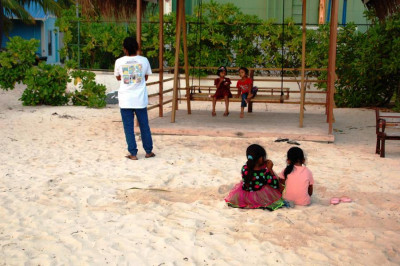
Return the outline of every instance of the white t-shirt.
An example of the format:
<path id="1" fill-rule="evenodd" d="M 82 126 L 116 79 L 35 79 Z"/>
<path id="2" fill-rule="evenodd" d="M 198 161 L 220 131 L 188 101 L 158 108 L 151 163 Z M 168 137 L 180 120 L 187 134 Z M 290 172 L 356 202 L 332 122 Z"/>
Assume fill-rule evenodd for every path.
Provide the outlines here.
<path id="1" fill-rule="evenodd" d="M 152 73 L 150 64 L 147 58 L 142 56 L 125 56 L 120 58 L 116 60 L 115 65 L 114 74 L 117 78 L 117 76 L 121 76 L 120 86 L 118 91 L 118 95 L 119 103 L 120 108 L 138 108 L 138 109 L 147 107 L 148 103 L 148 97 L 146 83 L 145 79 L 145 75 L 151 75 Z"/>

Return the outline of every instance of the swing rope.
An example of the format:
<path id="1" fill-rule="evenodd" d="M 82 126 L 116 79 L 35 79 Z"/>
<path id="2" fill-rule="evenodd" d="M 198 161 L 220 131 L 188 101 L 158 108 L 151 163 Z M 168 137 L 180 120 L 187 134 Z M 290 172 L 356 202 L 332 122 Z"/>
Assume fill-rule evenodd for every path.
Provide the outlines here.
<path id="1" fill-rule="evenodd" d="M 202 24 L 200 20 L 202 19 L 202 15 L 203 11 L 202 6 L 202 0 L 199 0 L 199 5 L 200 11 L 198 21 L 200 30 L 199 39 L 199 50 L 198 50 L 200 54 L 199 57 L 199 61 L 200 59 L 199 65 L 201 65 L 201 60 L 202 44 L 201 40 L 202 36 Z M 201 75 L 200 74 L 200 67 L 198 71 L 199 87 L 198 92 L 201 93 L 200 85 L 201 83 L 200 79 Z"/>
<path id="2" fill-rule="evenodd" d="M 283 0 L 283 4 L 282 21 L 282 33 L 281 50 L 282 55 L 281 60 L 281 98 L 283 101 L 283 94 L 284 96 L 283 89 L 283 80 L 284 62 L 284 41 L 285 33 L 284 29 L 285 25 L 284 26 L 285 12 L 285 0 Z"/>
<path id="3" fill-rule="evenodd" d="M 201 58 L 201 32 L 202 28 L 201 26 L 202 10 L 202 0 L 199 0 L 198 3 L 198 15 L 197 22 L 196 33 L 195 38 L 199 45 L 197 47 L 196 52 L 194 55 L 194 59 L 193 70 L 192 79 L 191 94 L 193 94 L 195 93 L 194 84 L 194 78 L 196 69 L 195 68 L 197 65 L 197 59 L 198 57 Z M 200 84 L 200 69 L 198 69 L 199 87 L 199 93 L 201 93 Z M 199 38 L 197 37 L 200 36 Z"/>

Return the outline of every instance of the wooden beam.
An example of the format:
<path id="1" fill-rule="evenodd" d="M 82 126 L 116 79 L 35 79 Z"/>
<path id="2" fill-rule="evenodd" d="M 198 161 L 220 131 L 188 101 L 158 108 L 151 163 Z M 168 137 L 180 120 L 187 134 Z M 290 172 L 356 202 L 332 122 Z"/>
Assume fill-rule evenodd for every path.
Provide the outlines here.
<path id="1" fill-rule="evenodd" d="M 320 0 L 319 9 L 319 24 L 324 24 L 325 22 L 325 4 L 326 0 Z"/>
<path id="2" fill-rule="evenodd" d="M 251 100 L 248 104 L 248 113 L 252 113 L 253 109 L 253 104 Z M 249 77 L 250 75 L 250 79 L 253 81 L 252 85 L 253 83 L 253 87 L 254 85 L 254 70 L 250 70 Z"/>
<path id="3" fill-rule="evenodd" d="M 176 114 L 177 106 L 178 87 L 179 67 L 179 62 L 180 40 L 181 35 L 182 13 L 182 0 L 178 0 L 177 3 L 177 12 L 176 17 L 177 15 L 176 24 L 176 33 L 175 54 L 175 59 L 174 74 L 173 97 L 172 106 L 171 123 L 174 123 Z"/>
<path id="4" fill-rule="evenodd" d="M 142 4 L 142 0 L 137 0 L 136 3 L 137 3 L 136 6 L 136 24 L 137 22 L 136 29 L 136 39 L 138 43 L 139 47 L 138 53 L 136 54 L 140 55 L 141 53 L 142 42 L 141 41 L 142 23 L 141 14 Z"/>
<path id="5" fill-rule="evenodd" d="M 187 102 L 187 108 L 188 114 L 191 114 L 191 103 L 190 98 L 189 79 L 189 66 L 188 57 L 187 38 L 187 29 L 186 25 L 185 6 L 185 1 L 183 1 L 182 4 L 182 21 L 183 41 L 184 58 L 185 78 L 185 83 Z"/>
<path id="6" fill-rule="evenodd" d="M 302 53 L 301 74 L 301 85 L 300 106 L 300 118 L 299 127 L 303 127 L 304 113 L 305 92 L 305 65 L 306 45 L 306 0 L 303 0 L 302 11 Z"/>
<path id="7" fill-rule="evenodd" d="M 163 1 L 159 1 L 159 82 L 160 80 L 159 87 L 159 104 L 160 102 L 159 111 L 159 117 L 163 117 L 163 105 L 160 103 L 163 103 L 163 85 L 164 83 L 163 78 L 163 74 L 164 68 L 163 70 L 164 52 L 164 40 L 163 36 L 164 30 L 164 26 L 163 28 L 164 22 L 163 18 L 164 14 L 164 1 L 162 0 Z"/>
<path id="8" fill-rule="evenodd" d="M 217 129 L 219 130 L 211 129 L 202 129 L 194 127 L 189 128 L 185 127 L 156 127 L 152 126 L 151 131 L 153 135 L 167 135 L 190 136 L 198 136 L 221 137 L 230 137 L 237 138 L 239 134 L 242 139 L 251 138 L 267 137 L 274 138 L 283 138 L 294 139 L 300 141 L 309 141 L 326 142 L 331 143 L 335 140 L 333 135 L 319 135 L 287 133 L 281 132 L 280 133 L 263 131 L 240 131 L 240 132 L 236 129 Z"/>
<path id="9" fill-rule="evenodd" d="M 338 18 L 339 0 L 332 0 L 330 32 L 329 52 L 328 65 L 328 80 L 327 84 L 328 90 L 327 96 L 328 98 L 327 105 L 328 109 L 327 116 L 327 121 L 329 124 L 329 129 L 328 133 L 332 135 L 333 129 L 333 116 L 334 96 L 335 86 L 334 88 L 335 78 L 336 58 L 337 36 Z"/>

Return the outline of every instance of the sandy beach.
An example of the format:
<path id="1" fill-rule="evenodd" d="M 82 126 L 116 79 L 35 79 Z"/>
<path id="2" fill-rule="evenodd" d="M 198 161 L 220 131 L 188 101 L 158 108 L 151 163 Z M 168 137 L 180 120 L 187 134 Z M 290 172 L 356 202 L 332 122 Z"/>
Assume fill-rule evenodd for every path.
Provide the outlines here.
<path id="1" fill-rule="evenodd" d="M 69 106 L 57 107 L 46 106 L 24 107 L 18 99 L 24 88 L 19 86 L 13 91 L 0 91 L 0 265 L 291 265 L 400 265 L 400 141 L 387 141 L 386 158 L 380 158 L 375 152 L 375 113 L 369 109 L 335 109 L 335 143 L 299 141 L 308 158 L 307 165 L 313 172 L 315 183 L 311 206 L 279 209 L 275 211 L 233 209 L 226 206 L 224 198 L 232 186 L 240 180 L 239 170 L 245 161 L 245 149 L 249 144 L 258 143 L 265 147 L 276 171 L 281 171 L 285 166 L 285 153 L 291 146 L 286 143 L 274 142 L 275 137 L 242 138 L 238 137 L 180 136 L 157 134 L 153 135 L 155 158 L 146 159 L 139 140 L 139 162 L 123 158 L 127 153 L 119 110 L 115 105 L 102 109 Z M 330 197 L 349 196 L 354 202 L 329 205 Z M 159 111 L 151 110 L 150 117 L 156 117 Z M 274 111 L 283 107 L 271 105 Z"/>

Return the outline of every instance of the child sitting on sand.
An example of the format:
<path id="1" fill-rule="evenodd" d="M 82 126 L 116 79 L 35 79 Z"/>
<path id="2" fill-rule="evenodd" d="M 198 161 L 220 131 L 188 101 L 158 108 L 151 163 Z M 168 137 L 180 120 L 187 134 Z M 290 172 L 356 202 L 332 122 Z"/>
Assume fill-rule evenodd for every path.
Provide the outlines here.
<path id="1" fill-rule="evenodd" d="M 297 205 L 309 205 L 311 202 L 311 196 L 313 193 L 313 187 L 314 181 L 312 173 L 307 167 L 303 165 L 305 161 L 305 157 L 303 151 L 297 147 L 293 147 L 288 150 L 287 155 L 287 166 L 279 175 L 282 181 L 285 186 L 283 193 L 283 198 L 287 201 L 293 201 Z"/>
<path id="2" fill-rule="evenodd" d="M 283 201 L 281 198 L 281 193 L 279 190 L 279 181 L 273 170 L 273 164 L 271 160 L 267 160 L 266 150 L 258 144 L 251 144 L 246 151 L 247 163 L 241 168 L 242 180 L 239 184 L 235 185 L 228 195 L 225 199 L 229 206 L 243 208 L 266 208 L 270 210 L 274 210 L 283 206 Z"/>

